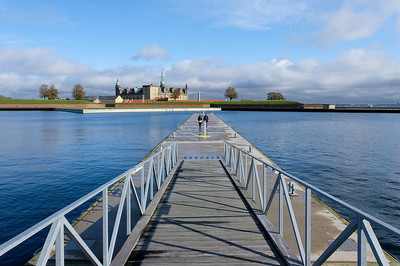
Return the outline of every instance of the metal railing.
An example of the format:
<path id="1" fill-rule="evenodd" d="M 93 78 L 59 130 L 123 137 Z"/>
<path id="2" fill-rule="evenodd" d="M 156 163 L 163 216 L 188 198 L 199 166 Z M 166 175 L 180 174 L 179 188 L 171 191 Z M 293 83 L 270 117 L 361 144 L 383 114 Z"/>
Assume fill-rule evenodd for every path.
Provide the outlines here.
<path id="1" fill-rule="evenodd" d="M 56 265 L 64 265 L 65 249 L 65 234 L 74 242 L 93 264 L 98 265 L 109 265 L 112 260 L 118 233 L 120 226 L 123 212 L 126 211 L 126 235 L 130 234 L 132 229 L 131 218 L 133 214 L 131 206 L 131 196 L 133 195 L 141 215 L 144 213 L 149 203 L 177 162 L 177 143 L 175 142 L 160 150 L 132 168 L 89 193 L 83 197 L 6 242 L 0 246 L 0 256 L 1 256 L 47 227 L 51 226 L 44 244 L 41 250 L 37 265 L 46 265 L 50 257 L 52 250 L 55 244 L 55 259 Z M 102 196 L 102 262 L 87 245 L 82 238 L 66 218 L 66 215 L 89 200 L 100 195 Z M 122 190 L 111 236 L 109 236 L 109 223 L 112 222 L 109 218 L 109 189 L 116 186 L 122 186 Z M 140 180 L 140 193 L 136 190 L 134 181 Z"/>
<path id="2" fill-rule="evenodd" d="M 357 257 L 359 265 L 366 265 L 367 240 L 379 265 L 389 265 L 385 255 L 375 234 L 371 226 L 371 223 L 390 233 L 393 236 L 400 237 L 400 230 L 345 202 L 323 191 L 284 171 L 278 167 L 263 160 L 257 158 L 246 151 L 230 143 L 225 142 L 224 147 L 224 157 L 225 163 L 230 169 L 231 174 L 235 176 L 245 189 L 249 191 L 254 201 L 258 202 L 263 213 L 267 215 L 276 194 L 279 196 L 279 211 L 278 215 L 279 227 L 279 233 L 283 238 L 283 208 L 285 200 L 301 261 L 305 265 L 311 265 L 311 201 L 312 193 L 317 193 L 331 200 L 335 203 L 340 205 L 350 212 L 355 217 L 346 228 L 315 261 L 314 265 L 321 265 L 357 230 Z M 291 186 L 289 186 L 289 191 L 285 184 L 287 178 L 295 181 L 303 186 L 305 191 L 305 224 L 304 233 L 305 237 L 304 242 L 301 238 L 292 203 L 290 198 Z M 270 171 L 276 175 L 276 179 L 269 197 L 267 197 L 267 171 Z M 257 165 L 262 167 L 262 175 L 257 169 Z"/>

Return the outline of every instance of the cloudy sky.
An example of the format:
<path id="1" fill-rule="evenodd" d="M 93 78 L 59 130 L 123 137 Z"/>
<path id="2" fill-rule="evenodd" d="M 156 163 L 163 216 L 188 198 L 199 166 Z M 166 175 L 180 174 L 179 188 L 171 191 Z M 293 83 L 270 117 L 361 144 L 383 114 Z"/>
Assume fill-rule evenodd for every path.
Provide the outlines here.
<path id="1" fill-rule="evenodd" d="M 267 92 L 276 91 L 283 93 L 287 99 L 313 103 L 400 103 L 400 0 L 333 0 L 329 1 L 311 0 L 208 0 L 84 1 L 48 1 L 0 0 L 0 95 L 15 98 L 39 99 L 38 89 L 41 83 L 54 84 L 60 92 L 60 97 L 70 97 L 73 86 L 80 82 L 88 95 L 113 95 L 115 83 L 118 76 L 122 87 L 139 87 L 145 84 L 159 84 L 160 72 L 164 72 L 165 84 L 169 87 L 183 87 L 188 84 L 191 98 L 195 99 L 199 90 L 203 99 L 223 99 L 225 89 L 230 86 L 237 89 L 240 99 L 265 100 Z"/>

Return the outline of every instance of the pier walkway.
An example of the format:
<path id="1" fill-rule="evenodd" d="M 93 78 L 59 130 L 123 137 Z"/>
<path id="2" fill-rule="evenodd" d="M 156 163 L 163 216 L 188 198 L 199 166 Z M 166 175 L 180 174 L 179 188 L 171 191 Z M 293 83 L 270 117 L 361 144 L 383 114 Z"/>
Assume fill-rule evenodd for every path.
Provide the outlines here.
<path id="1" fill-rule="evenodd" d="M 219 264 L 240 265 L 256 263 L 274 265 L 285 264 L 279 254 L 275 251 L 271 242 L 258 226 L 254 215 L 250 214 L 218 160 L 188 160 L 183 162 L 176 177 L 172 182 L 165 197 L 157 208 L 150 222 L 145 229 L 143 235 L 130 256 L 127 265 L 142 264 L 146 265 L 185 264 Z"/>
<path id="2" fill-rule="evenodd" d="M 197 120 L 198 114 L 194 114 L 162 143 L 166 145 L 173 142 L 177 142 L 181 164 L 146 226 L 133 229 L 142 232 L 140 236 L 132 233 L 111 265 L 119 265 L 125 263 L 129 265 L 145 264 L 152 265 L 198 264 L 209 265 L 220 264 L 239 265 L 256 264 L 285 265 L 284 260 L 274 246 L 252 210 L 242 198 L 222 163 L 224 148 L 224 140 L 232 138 L 235 134 L 231 128 L 212 114 L 207 114 L 210 118 L 205 133 L 203 125 L 200 129 Z M 248 145 L 240 138 L 236 138 L 237 144 Z"/>

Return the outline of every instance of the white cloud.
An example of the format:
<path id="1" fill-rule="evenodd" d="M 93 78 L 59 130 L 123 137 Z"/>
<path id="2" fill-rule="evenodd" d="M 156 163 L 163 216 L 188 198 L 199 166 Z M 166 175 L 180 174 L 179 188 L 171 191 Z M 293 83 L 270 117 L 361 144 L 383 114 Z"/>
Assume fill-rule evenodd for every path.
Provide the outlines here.
<path id="1" fill-rule="evenodd" d="M 324 44 L 331 44 L 339 40 L 353 40 L 373 36 L 382 26 L 386 22 L 393 17 L 395 17 L 399 26 L 400 26 L 400 4 L 398 1 L 384 0 L 379 1 L 365 0 L 349 0 L 351 1 L 340 2 L 341 4 L 338 8 L 333 11 L 326 11 L 321 14 L 320 18 L 325 24 L 324 28 L 316 34 L 317 41 Z"/>
<path id="2" fill-rule="evenodd" d="M 360 49 L 353 49 L 343 54 L 331 62 L 321 62 L 314 58 L 305 59 L 298 62 L 292 62 L 286 59 L 274 59 L 257 63 L 227 64 L 221 59 L 207 57 L 190 60 L 186 60 L 164 67 L 166 86 L 175 87 L 182 87 L 188 84 L 191 94 L 200 91 L 203 99 L 223 99 L 223 93 L 227 87 L 232 86 L 238 90 L 240 99 L 265 99 L 267 91 L 281 91 L 288 99 L 306 102 L 347 103 L 358 102 L 372 103 L 377 102 L 400 102 L 400 59 L 391 59 L 380 51 Z M 160 77 L 160 68 L 149 66 L 138 67 L 120 66 L 107 69 L 99 69 L 80 65 L 73 61 L 57 57 L 52 51 L 42 48 L 20 50 L 0 49 L 0 94 L 8 97 L 19 98 L 38 98 L 38 88 L 42 83 L 53 84 L 60 90 L 60 97 L 71 97 L 71 90 L 75 84 L 80 83 L 84 86 L 87 95 L 113 95 L 115 82 L 118 76 L 123 88 L 127 87 L 140 86 L 151 83 L 158 84 Z"/>
<path id="3" fill-rule="evenodd" d="M 195 1 L 185 0 L 183 1 L 174 1 L 174 3 L 179 2 L 179 11 L 181 12 L 203 20 L 212 21 L 211 23 L 216 25 L 231 26 L 244 29 L 255 30 L 262 30 L 267 29 L 276 24 L 294 24 L 299 22 L 311 12 L 311 7 L 315 1 L 313 0 L 271 0 L 267 1 L 263 0 L 221 0 L 217 1 L 197 0 Z"/>
<path id="4" fill-rule="evenodd" d="M 168 50 L 162 46 L 158 44 L 153 44 L 143 47 L 142 49 L 139 53 L 132 57 L 133 60 L 138 60 L 142 59 L 147 60 L 160 60 L 169 59 L 170 57 Z"/>
<path id="5" fill-rule="evenodd" d="M 0 71 L 6 72 L 12 69 L 16 72 L 21 74 L 34 75 L 65 75 L 73 73 L 77 71 L 83 72 L 84 67 L 75 65 L 77 64 L 72 60 L 63 60 L 56 58 L 51 50 L 43 48 L 33 48 L 29 49 L 4 49 L 0 50 L 0 62 L 7 62 L 0 65 Z"/>
<path id="6" fill-rule="evenodd" d="M 338 11 L 331 14 L 325 14 L 325 20 L 327 24 L 326 28 L 321 32 L 317 34 L 317 38 L 321 43 L 325 43 L 329 44 L 332 43 L 338 39 L 355 40 L 359 38 L 366 37 L 373 35 L 379 27 L 380 27 L 384 20 L 383 16 L 379 16 L 371 10 L 366 10 L 356 11 L 348 7 L 344 7 Z"/>
<path id="7" fill-rule="evenodd" d="M 195 18 L 206 21 L 212 25 L 223 26 L 230 26 L 243 29 L 252 30 L 264 30 L 286 26 L 292 27 L 300 30 L 302 34 L 313 36 L 316 41 L 321 44 L 328 45 L 332 44 L 339 40 L 353 41 L 358 39 L 373 36 L 389 19 L 393 19 L 397 22 L 397 26 L 400 30 L 400 1 L 386 0 L 374 1 L 376 0 L 338 0 L 332 1 L 302 0 L 249 0 L 245 1 L 239 0 L 221 0 L 217 1 L 199 0 L 174 0 L 173 3 L 180 12 Z M 309 29 L 304 32 L 303 27 Z"/>

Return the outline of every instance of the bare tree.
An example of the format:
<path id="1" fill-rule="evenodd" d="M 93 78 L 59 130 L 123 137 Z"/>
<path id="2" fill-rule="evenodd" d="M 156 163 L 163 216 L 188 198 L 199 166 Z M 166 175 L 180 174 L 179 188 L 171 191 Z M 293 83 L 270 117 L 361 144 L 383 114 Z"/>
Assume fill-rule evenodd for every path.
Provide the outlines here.
<path id="1" fill-rule="evenodd" d="M 76 84 L 73 89 L 72 91 L 72 95 L 74 99 L 79 100 L 83 100 L 85 95 L 85 92 L 83 86 L 80 84 Z"/>
<path id="2" fill-rule="evenodd" d="M 270 101 L 277 100 L 286 100 L 284 96 L 281 93 L 277 92 L 271 92 L 267 93 L 267 100 L 272 100 Z"/>
<path id="3" fill-rule="evenodd" d="M 58 98 L 58 94 L 59 94 L 58 90 L 56 89 L 54 85 L 51 85 L 47 92 L 47 97 L 49 100 L 53 100 L 57 98 Z"/>
<path id="4" fill-rule="evenodd" d="M 176 101 L 176 99 L 178 99 L 180 95 L 181 94 L 179 89 L 175 88 L 172 90 L 171 97 L 172 98 Z"/>
<path id="5" fill-rule="evenodd" d="M 238 94 L 235 88 L 232 87 L 228 87 L 225 92 L 225 97 L 230 99 L 230 102 L 232 99 L 236 99 L 238 98 Z"/>
<path id="6" fill-rule="evenodd" d="M 45 99 L 48 97 L 48 91 L 49 89 L 47 84 L 42 84 L 39 88 L 39 97 Z"/>

